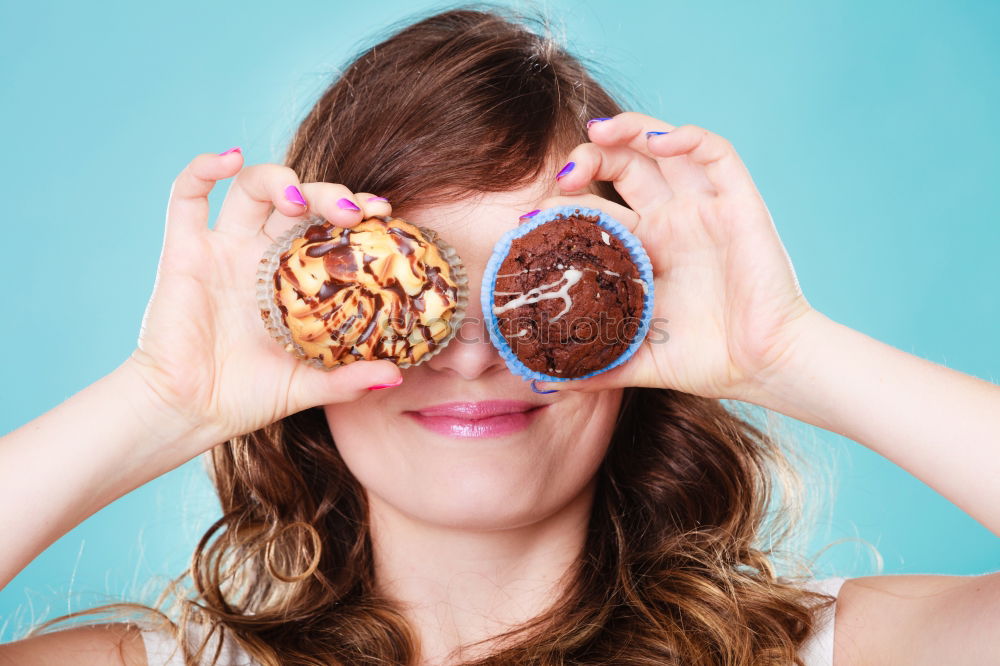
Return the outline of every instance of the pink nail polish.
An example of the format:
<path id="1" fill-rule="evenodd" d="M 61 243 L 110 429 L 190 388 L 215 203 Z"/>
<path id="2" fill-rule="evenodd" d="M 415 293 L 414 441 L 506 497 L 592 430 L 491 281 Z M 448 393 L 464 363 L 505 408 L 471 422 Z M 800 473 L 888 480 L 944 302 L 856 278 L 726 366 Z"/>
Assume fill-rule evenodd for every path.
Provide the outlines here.
<path id="1" fill-rule="evenodd" d="M 284 193 L 287 200 L 302 206 L 307 206 L 307 203 L 299 189 L 293 185 L 288 185 L 285 189 Z"/>
<path id="2" fill-rule="evenodd" d="M 399 377 L 398 380 L 393 383 L 375 385 L 367 388 L 370 390 L 375 390 L 387 388 L 397 386 L 401 384 L 403 380 L 402 377 Z"/>
<path id="3" fill-rule="evenodd" d="M 388 202 L 388 199 L 387 199 L 383 197 L 376 196 L 372 196 L 374 197 L 370 197 L 365 201 L 370 202 L 376 201 L 381 202 Z"/>
<path id="4" fill-rule="evenodd" d="M 234 152 L 237 152 L 242 153 L 241 148 L 237 146 L 230 149 L 217 155 L 221 156 L 227 155 Z"/>
<path id="5" fill-rule="evenodd" d="M 338 207 L 345 210 L 355 211 L 359 211 L 360 209 L 354 202 L 346 198 L 340 198 L 337 202 Z"/>

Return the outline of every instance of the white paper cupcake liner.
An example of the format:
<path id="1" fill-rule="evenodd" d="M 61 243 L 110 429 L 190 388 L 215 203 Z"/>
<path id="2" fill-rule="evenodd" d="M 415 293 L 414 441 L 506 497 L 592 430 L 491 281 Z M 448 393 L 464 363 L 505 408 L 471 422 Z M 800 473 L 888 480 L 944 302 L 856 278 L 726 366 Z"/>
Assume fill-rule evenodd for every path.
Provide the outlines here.
<path id="1" fill-rule="evenodd" d="M 495 245 L 482 279 L 481 304 L 491 342 L 495 346 L 511 372 L 527 380 L 548 381 L 554 382 L 584 379 L 604 372 L 620 365 L 629 359 L 644 341 L 651 323 L 654 302 L 653 269 L 647 254 L 638 239 L 623 225 L 598 209 L 569 206 L 562 206 L 542 210 L 527 222 L 505 233 Z M 572 378 L 549 375 L 529 368 L 517 358 L 507 341 L 500 332 L 497 317 L 493 312 L 496 277 L 502 263 L 508 255 L 512 242 L 542 225 L 561 216 L 565 217 L 576 216 L 597 217 L 596 224 L 619 239 L 627 248 L 645 286 L 640 324 L 634 339 L 621 355 L 604 367 L 584 375 Z"/>
<path id="2" fill-rule="evenodd" d="M 281 255 L 289 249 L 294 239 L 304 236 L 308 227 L 326 222 L 325 218 L 314 215 L 290 228 L 276 239 L 262 257 L 257 270 L 256 295 L 257 301 L 265 327 L 272 338 L 281 344 L 283 348 L 310 366 L 325 371 L 333 370 L 344 364 L 327 367 L 321 359 L 309 357 L 299 343 L 293 339 L 288 327 L 284 323 L 275 297 L 273 276 L 279 267 Z M 452 270 L 452 280 L 457 288 L 456 307 L 449 321 L 449 332 L 436 346 L 415 362 L 398 362 L 393 359 L 386 359 L 394 362 L 401 368 L 420 365 L 442 351 L 456 335 L 464 318 L 468 300 L 468 279 L 464 265 L 454 248 L 446 242 L 433 230 L 408 222 L 419 230 L 429 242 L 436 246 Z M 393 217 L 375 216 L 387 222 Z"/>

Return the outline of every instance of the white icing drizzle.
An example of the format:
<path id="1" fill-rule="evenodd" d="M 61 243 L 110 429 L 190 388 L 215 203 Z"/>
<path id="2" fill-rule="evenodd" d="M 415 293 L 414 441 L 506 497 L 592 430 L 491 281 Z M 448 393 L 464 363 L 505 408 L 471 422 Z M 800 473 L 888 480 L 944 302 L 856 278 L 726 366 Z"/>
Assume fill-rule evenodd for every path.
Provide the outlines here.
<path id="1" fill-rule="evenodd" d="M 561 298 L 564 303 L 563 309 L 550 320 L 556 321 L 572 307 L 572 298 L 567 291 L 581 279 L 584 271 L 570 267 L 563 270 L 563 274 L 557 281 L 536 287 L 526 292 L 494 292 L 495 295 L 516 295 L 515 298 L 501 306 L 493 306 L 493 313 L 497 315 L 519 306 L 553 298 Z M 561 283 L 565 283 L 555 291 L 543 291 Z"/>
<path id="2" fill-rule="evenodd" d="M 605 231 L 601 231 L 601 236 L 604 243 L 610 245 L 610 241 L 608 233 Z"/>
<path id="3" fill-rule="evenodd" d="M 498 274 L 495 278 L 508 277 L 512 277 L 526 272 L 538 270 L 550 270 L 547 268 L 534 268 L 532 269 L 526 269 L 516 273 Z M 644 294 L 648 293 L 648 286 L 645 281 L 639 278 L 629 278 L 633 281 L 638 283 L 641 287 Z M 603 273 L 617 277 L 621 277 L 620 273 L 604 268 Z M 498 310 L 495 306 L 494 311 L 495 314 L 499 314 L 507 309 L 510 304 L 509 302 L 503 306 L 504 310 Z M 494 292 L 495 294 L 502 295 L 512 295 L 519 292 Z M 571 268 L 570 270 L 580 270 L 598 272 L 597 270 L 592 268 L 575 269 Z M 535 300 L 525 301 L 519 305 L 535 302 Z M 543 285 L 535 289 L 541 289 L 551 285 Z M 560 263 L 556 266 L 561 269 L 563 268 L 563 264 Z M 557 282 L 551 284 L 558 284 L 558 280 Z M 543 299 L 535 299 L 539 300 Z"/>
<path id="4" fill-rule="evenodd" d="M 510 337 L 522 337 L 528 334 L 528 329 L 521 329 L 515 334 Z"/>

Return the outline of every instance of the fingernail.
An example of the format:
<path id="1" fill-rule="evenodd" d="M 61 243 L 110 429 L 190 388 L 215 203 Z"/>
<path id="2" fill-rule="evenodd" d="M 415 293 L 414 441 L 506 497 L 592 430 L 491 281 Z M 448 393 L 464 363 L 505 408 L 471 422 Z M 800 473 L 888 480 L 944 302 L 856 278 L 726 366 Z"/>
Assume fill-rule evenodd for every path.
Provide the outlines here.
<path id="1" fill-rule="evenodd" d="M 368 390 L 376 390 L 383 389 L 400 385 L 404 379 L 400 376 L 395 382 L 391 383 L 375 385 L 368 387 Z"/>
<path id="2" fill-rule="evenodd" d="M 523 220 L 531 218 L 538 214 L 540 211 L 540 209 L 536 209 L 524 214 L 519 217 L 519 220 Z"/>
<path id="3" fill-rule="evenodd" d="M 345 198 L 340 198 L 337 202 L 338 207 L 345 210 L 355 211 L 359 211 L 360 209 L 354 202 L 349 199 Z"/>
<path id="4" fill-rule="evenodd" d="M 536 383 L 538 381 L 533 379 L 530 386 L 532 391 L 539 394 L 549 394 L 554 393 L 559 391 L 554 389 L 552 390 L 544 390 L 537 388 Z"/>
<path id="5" fill-rule="evenodd" d="M 669 134 L 669 131 L 650 131 L 645 133 L 648 136 L 655 136 Z"/>
<path id="6" fill-rule="evenodd" d="M 293 185 L 288 185 L 285 189 L 284 193 L 287 200 L 296 204 L 304 206 L 308 205 L 299 189 Z"/>
<path id="7" fill-rule="evenodd" d="M 570 161 L 562 168 L 556 176 L 557 180 L 571 172 L 575 166 L 575 162 Z"/>
<path id="8" fill-rule="evenodd" d="M 227 155 L 234 152 L 240 152 L 241 154 L 241 148 L 237 146 L 230 149 L 217 155 L 221 156 Z"/>
<path id="9" fill-rule="evenodd" d="M 612 119 L 609 117 L 603 117 L 601 118 L 594 118 L 588 121 L 586 127 L 589 129 L 594 123 L 606 121 Z"/>
<path id="10" fill-rule="evenodd" d="M 384 202 L 388 202 L 388 199 L 387 199 L 383 197 L 376 196 L 372 196 L 374 197 L 370 197 L 365 201 L 370 202 L 375 201 Z"/>

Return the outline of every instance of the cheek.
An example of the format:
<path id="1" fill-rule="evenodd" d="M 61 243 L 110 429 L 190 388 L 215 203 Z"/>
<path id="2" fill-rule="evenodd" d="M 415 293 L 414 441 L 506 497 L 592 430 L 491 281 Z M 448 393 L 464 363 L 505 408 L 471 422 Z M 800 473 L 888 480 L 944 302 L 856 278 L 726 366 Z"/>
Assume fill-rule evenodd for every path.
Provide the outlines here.
<path id="1" fill-rule="evenodd" d="M 589 394 L 568 394 L 542 411 L 531 427 L 518 434 L 491 441 L 461 440 L 426 432 L 393 409 L 384 410 L 364 399 L 353 403 L 327 406 L 325 411 L 336 446 L 350 471 L 368 493 L 399 511 L 430 523 L 468 529 L 503 529 L 529 524 L 557 512 L 587 489 L 605 455 L 621 401 L 621 390 Z"/>
<path id="2" fill-rule="evenodd" d="M 345 403 L 325 406 L 324 410 L 329 428 L 336 447 L 351 472 L 364 484 L 365 478 L 372 475 L 364 469 L 369 465 L 368 460 L 377 458 L 386 452 L 385 444 L 391 437 L 384 409 L 379 409 L 378 402 L 364 399 L 351 403 Z"/>

